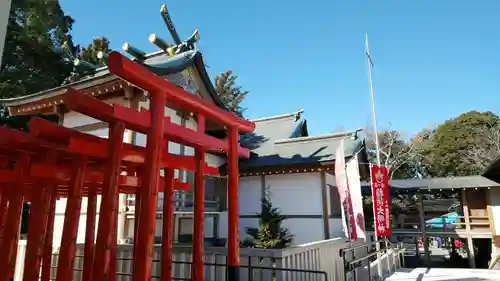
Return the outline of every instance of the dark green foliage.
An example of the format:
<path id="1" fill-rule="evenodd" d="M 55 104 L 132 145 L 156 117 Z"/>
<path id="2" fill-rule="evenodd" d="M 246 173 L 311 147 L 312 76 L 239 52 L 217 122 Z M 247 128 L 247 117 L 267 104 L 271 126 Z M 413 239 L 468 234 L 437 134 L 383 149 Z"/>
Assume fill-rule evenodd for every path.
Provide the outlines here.
<path id="1" fill-rule="evenodd" d="M 78 47 L 74 45 L 70 33 L 74 20 L 62 11 L 59 1 L 51 0 L 15 0 L 12 4 L 9 20 L 0 76 L 0 98 L 15 97 L 34 93 L 61 85 L 65 79 L 72 71 L 72 61 L 78 53 Z"/>
<path id="2" fill-rule="evenodd" d="M 428 175 L 432 177 L 460 176 L 475 175 L 482 173 L 485 167 L 495 158 L 499 155 L 500 149 L 500 120 L 498 116 L 490 112 L 483 112 L 471 111 L 462 114 L 456 118 L 447 121 L 437 127 L 429 136 L 426 141 L 421 154 L 420 163 Z"/>
<path id="3" fill-rule="evenodd" d="M 262 210 L 260 214 L 258 214 L 259 218 L 259 228 L 246 228 L 246 233 L 252 238 L 243 242 L 243 246 L 247 246 L 255 248 L 270 249 L 279 249 L 289 247 L 293 240 L 293 235 L 290 234 L 288 228 L 282 228 L 281 225 L 285 218 L 279 209 L 272 206 L 272 204 L 268 196 L 261 200 Z"/>
<path id="4" fill-rule="evenodd" d="M 242 89 L 242 87 L 236 85 L 236 79 L 239 77 L 233 75 L 233 71 L 229 70 L 222 73 L 218 76 L 216 76 L 214 85 L 215 89 L 224 105 L 228 108 L 227 109 L 235 113 L 241 117 L 245 109 L 241 105 L 241 104 L 246 96 L 249 92 Z"/>
<path id="5" fill-rule="evenodd" d="M 86 73 L 84 69 L 74 69 L 73 60 L 78 57 L 98 65 L 102 65 L 102 61 L 97 58 L 97 51 L 109 52 L 109 41 L 104 37 L 96 39 L 88 47 L 81 50 L 79 46 L 75 45 L 70 34 L 74 20 L 65 14 L 58 1 L 54 0 L 13 0 L 9 19 L 0 75 L 0 99 L 18 97 L 57 87 L 65 83 L 74 81 Z M 30 116 L 9 117 L 5 109 L 0 104 L 0 124 L 26 131 L 26 124 Z"/>

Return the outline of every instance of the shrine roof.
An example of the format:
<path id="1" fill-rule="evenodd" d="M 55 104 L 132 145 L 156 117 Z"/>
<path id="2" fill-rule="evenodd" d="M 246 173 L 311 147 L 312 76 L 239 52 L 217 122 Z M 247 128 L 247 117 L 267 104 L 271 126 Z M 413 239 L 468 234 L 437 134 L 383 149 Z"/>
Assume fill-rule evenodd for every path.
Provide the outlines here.
<path id="1" fill-rule="evenodd" d="M 146 55 L 146 60 L 141 63 L 156 74 L 162 76 L 180 72 L 190 67 L 194 67 L 197 71 L 203 84 L 218 107 L 224 108 L 223 104 L 216 92 L 210 78 L 207 73 L 201 52 L 197 50 L 189 50 L 173 56 L 168 55 L 163 51 L 159 51 L 152 53 Z M 63 94 L 66 88 L 71 87 L 78 89 L 86 88 L 120 79 L 109 72 L 108 67 L 99 67 L 92 74 L 85 76 L 74 82 L 70 83 L 54 88 L 20 97 L 0 99 L 0 103 L 9 107 L 22 105 L 32 103 Z"/>
<path id="2" fill-rule="evenodd" d="M 333 163 L 335 159 L 335 153 L 342 140 L 344 140 L 345 157 L 351 157 L 364 148 L 364 141 L 356 137 L 354 132 L 343 132 L 317 136 L 309 136 L 307 130 L 307 123 L 305 119 L 301 119 L 302 110 L 297 112 L 267 118 L 252 120 L 256 125 L 256 129 L 252 135 L 245 135 L 241 137 L 241 144 L 251 150 L 251 155 L 250 160 L 240 161 L 240 170 L 256 168 L 267 167 L 297 165 L 306 164 Z"/>
<path id="3" fill-rule="evenodd" d="M 500 187 L 500 184 L 485 177 L 479 175 L 475 176 L 447 177 L 440 178 L 418 179 L 397 179 L 389 181 L 389 186 L 396 191 L 415 190 L 432 190 L 436 191 L 449 190 L 456 190 L 472 188 L 477 188 Z M 366 182 L 362 183 L 362 188 L 370 188 L 370 183 Z"/>

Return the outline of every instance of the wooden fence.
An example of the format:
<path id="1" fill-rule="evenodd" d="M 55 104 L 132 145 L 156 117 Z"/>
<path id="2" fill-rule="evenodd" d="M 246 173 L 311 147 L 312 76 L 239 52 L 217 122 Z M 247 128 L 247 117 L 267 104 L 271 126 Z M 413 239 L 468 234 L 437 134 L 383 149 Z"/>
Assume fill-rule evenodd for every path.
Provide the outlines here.
<path id="1" fill-rule="evenodd" d="M 300 245 L 295 247 L 279 250 L 258 249 L 242 248 L 240 252 L 241 256 L 240 281 L 289 281 L 344 281 L 346 276 L 344 270 L 344 259 L 340 255 L 340 249 L 352 246 L 342 238 L 337 238 Z M 227 248 L 221 247 L 206 247 L 205 252 L 205 281 L 217 281 L 226 280 L 226 266 Z M 174 279 L 185 280 L 191 277 L 191 266 L 192 250 L 190 246 L 174 246 L 172 274 Z M 131 281 L 132 263 L 132 245 L 118 245 L 117 252 L 117 281 Z M 73 280 L 80 281 L 82 277 L 83 255 L 83 245 L 78 245 L 76 255 Z M 18 256 L 14 281 L 21 281 L 24 261 L 25 243 L 19 243 Z M 160 246 L 156 246 L 153 257 L 154 261 L 152 269 L 153 280 L 160 280 Z M 55 278 L 58 255 L 58 248 L 54 248 L 53 253 L 51 278 Z M 355 256 L 359 257 L 367 253 L 368 247 L 358 249 Z"/>

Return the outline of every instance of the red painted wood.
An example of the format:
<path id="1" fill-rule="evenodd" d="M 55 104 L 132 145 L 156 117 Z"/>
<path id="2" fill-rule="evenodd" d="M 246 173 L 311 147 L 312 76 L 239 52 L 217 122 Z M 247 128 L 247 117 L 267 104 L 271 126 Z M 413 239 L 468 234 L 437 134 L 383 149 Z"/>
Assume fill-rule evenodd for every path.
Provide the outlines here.
<path id="1" fill-rule="evenodd" d="M 87 157 L 81 157 L 75 164 L 74 170 L 75 169 L 71 184 L 72 188 L 66 203 L 66 208 L 64 218 L 64 226 L 61 239 L 61 246 L 59 250 L 58 264 L 56 277 L 56 281 L 66 281 L 72 279 L 78 231 L 81 210 L 82 192 L 84 181 L 84 177 L 87 161 Z"/>
<path id="2" fill-rule="evenodd" d="M 69 144 L 68 150 L 72 152 L 95 157 L 103 158 L 107 158 L 107 152 L 108 140 L 104 139 L 101 139 L 97 141 L 89 141 L 82 139 L 77 139 L 71 138 Z M 178 169 L 194 171 L 195 169 L 195 158 L 191 156 L 187 156 L 170 154 L 165 153 L 162 157 L 160 166 L 161 168 L 168 167 Z M 138 146 L 133 146 L 128 144 L 124 144 L 123 161 L 136 164 L 144 164 L 146 151 L 145 148 Z M 218 176 L 218 169 L 213 167 L 209 167 L 208 164 L 205 164 L 207 168 L 207 175 Z M 167 150 L 167 143 L 163 142 L 164 150 Z"/>
<path id="3" fill-rule="evenodd" d="M 94 186 L 90 188 L 88 196 L 87 205 L 86 226 L 85 239 L 83 268 L 83 272 L 82 281 L 92 281 L 92 276 L 94 257 L 95 231 L 96 224 L 96 220 L 97 196 L 97 188 Z"/>
<path id="4" fill-rule="evenodd" d="M 92 140 L 99 139 L 99 137 L 81 132 L 70 128 L 64 127 L 55 123 L 39 117 L 34 117 L 28 122 L 29 134 L 33 136 L 38 137 L 42 139 L 56 143 L 68 145 L 70 138 L 78 138 Z"/>
<path id="5" fill-rule="evenodd" d="M 226 112 L 216 106 L 205 101 L 200 98 L 196 97 L 166 80 L 157 76 L 139 64 L 133 62 L 117 52 L 112 52 L 108 58 L 108 68 L 110 72 L 122 78 L 135 85 L 140 85 L 141 88 L 150 93 L 157 94 L 163 94 L 168 101 L 190 111 L 199 113 L 214 121 L 226 126 L 233 126 L 243 133 L 251 133 L 255 128 L 255 123 L 238 118 L 235 114 Z"/>
<path id="6" fill-rule="evenodd" d="M 54 184 L 44 181 L 41 184 L 40 188 L 34 188 L 31 192 L 32 198 L 31 198 L 30 214 L 28 220 L 28 237 L 26 249 L 24 269 L 24 281 L 38 281 L 43 254 L 43 249 L 44 239 L 46 235 L 46 225 L 48 221 L 48 217 L 50 212 L 50 198 L 52 193 L 53 185 Z M 57 155 L 52 152 L 47 154 L 45 160 L 49 163 L 54 164 L 57 160 Z"/>
<path id="7" fill-rule="evenodd" d="M 72 88 L 68 88 L 65 97 L 65 103 L 68 108 L 83 114 L 94 118 L 100 120 L 110 123 L 115 120 L 108 119 L 112 114 L 112 107 L 108 104 L 82 93 Z"/>
<path id="8" fill-rule="evenodd" d="M 145 191 L 142 189 L 137 189 L 136 192 L 135 200 L 134 221 L 134 235 L 133 240 L 134 238 L 133 251 L 133 260 L 135 261 L 137 260 L 138 252 L 137 248 L 139 244 L 139 240 L 140 222 L 141 213 L 142 201 L 142 195 Z M 137 271 L 136 270 L 136 264 L 138 263 L 133 262 L 133 272 Z M 137 174 L 140 176 L 141 174 L 138 170 Z"/>
<path id="9" fill-rule="evenodd" d="M 165 97 L 157 94 L 152 94 L 150 105 L 151 107 L 151 129 L 147 136 L 145 169 L 142 171 L 144 179 L 144 192 L 141 197 L 142 211 L 141 209 L 140 226 L 141 230 L 138 234 L 138 241 L 143 246 L 136 248 L 137 252 L 136 261 L 137 265 L 132 277 L 132 281 L 147 281 L 151 280 L 151 273 L 155 228 L 156 223 L 157 195 L 160 176 L 160 166 L 162 154 L 163 134 L 163 118 L 165 114 Z"/>
<path id="10" fill-rule="evenodd" d="M 103 192 L 100 209 L 100 218 L 98 224 L 98 232 L 96 241 L 94 262 L 92 278 L 95 280 L 104 280 L 108 275 L 110 254 L 109 247 L 111 236 L 111 229 L 113 217 L 112 213 L 118 191 L 118 179 L 120 175 L 120 170 L 123 147 L 123 138 L 125 127 L 123 123 L 119 122 L 110 126 L 109 135 L 109 164 L 106 171 L 104 185 L 106 188 L 106 192 Z"/>
<path id="11" fill-rule="evenodd" d="M 0 202 L 0 245 L 1 245 L 3 237 L 3 233 L 5 226 L 6 218 L 7 214 L 7 210 L 9 201 L 9 197 L 7 191 L 8 190 L 0 190 L 1 195 Z"/>
<path id="12" fill-rule="evenodd" d="M 238 159 L 236 147 L 239 138 L 237 129 L 231 126 L 228 130 L 228 136 L 230 149 L 228 153 L 227 161 L 228 177 L 228 262 L 229 266 L 237 267 L 240 265 L 239 242 L 239 208 L 238 204 L 239 200 L 238 185 L 239 174 L 238 169 Z"/>
<path id="13" fill-rule="evenodd" d="M 118 214 L 119 198 L 120 194 L 118 192 L 115 196 L 115 200 L 112 213 L 112 230 L 110 240 L 110 262 L 108 274 L 109 281 L 116 281 L 116 267 L 117 263 L 116 259 L 117 255 L 117 234 L 118 218 Z"/>
<path id="14" fill-rule="evenodd" d="M 43 163 L 34 163 L 30 169 L 30 176 L 34 178 L 40 178 L 48 180 L 52 180 L 59 185 L 59 191 L 68 190 L 65 186 L 71 178 L 71 169 L 70 165 L 65 166 L 59 165 L 59 166 Z M 141 179 L 135 176 L 124 175 L 120 175 L 118 179 L 121 193 L 130 194 L 134 193 L 135 188 L 142 188 Z M 103 172 L 90 169 L 86 171 L 85 182 L 88 183 L 102 183 L 105 177 Z M 188 190 L 192 187 L 188 184 L 176 179 L 174 185 L 174 190 Z M 2 180 L 2 174 L 5 171 L 0 171 L 0 182 L 10 182 L 15 177 L 15 173 L 10 171 L 5 172 L 6 176 L 5 177 L 5 181 Z M 159 187 L 159 192 L 163 192 L 163 182 Z M 102 190 L 100 185 L 96 185 L 100 194 Z M 26 179 L 32 181 L 36 181 L 36 179 Z M 84 193 L 87 191 L 84 188 Z"/>
<path id="15" fill-rule="evenodd" d="M 152 254 L 156 221 L 157 192 L 165 192 L 162 258 L 164 262 L 162 266 L 163 279 L 170 281 L 173 219 L 173 205 L 171 200 L 173 190 L 188 190 L 190 186 L 174 178 L 174 169 L 196 171 L 194 244 L 193 249 L 193 280 L 200 281 L 204 279 L 203 251 L 204 197 L 204 175 L 218 175 L 218 169 L 208 166 L 204 160 L 204 152 L 228 152 L 229 239 L 228 262 L 231 269 L 239 267 L 238 212 L 238 157 L 249 157 L 249 150 L 238 145 L 239 132 L 250 133 L 256 126 L 251 122 L 240 119 L 178 88 L 118 54 L 113 54 L 110 60 L 110 69 L 123 78 L 149 92 L 151 111 L 144 110 L 140 112 L 117 105 L 112 106 L 73 89 L 68 89 L 65 100 L 68 108 L 110 124 L 110 135 L 108 140 L 66 128 L 39 118 L 33 118 L 29 125 L 30 134 L 0 127 L 0 228 L 5 221 L 4 238 L 0 242 L 0 281 L 5 281 L 12 276 L 14 270 L 12 266 L 17 248 L 17 234 L 22 203 L 30 201 L 32 205 L 28 243 L 28 254 L 24 279 L 28 281 L 36 281 L 43 236 L 43 263 L 41 281 L 49 281 L 56 198 L 64 197 L 68 198 L 57 276 L 57 281 L 70 281 L 72 276 L 76 237 L 81 206 L 81 196 L 91 197 L 88 214 L 95 219 L 95 196 L 102 193 L 102 202 L 96 244 L 92 245 L 95 222 L 87 220 L 86 240 L 84 266 L 84 281 L 108 279 L 114 281 L 116 272 L 115 264 L 118 198 L 119 194 L 136 194 L 136 212 L 134 222 L 134 255 L 132 281 L 151 281 Z M 199 118 L 197 131 L 174 124 L 164 113 L 166 104 L 194 113 Z M 205 134 L 204 116 L 230 129 L 227 141 L 217 139 Z M 123 143 L 123 135 L 125 127 L 147 135 L 146 148 Z M 196 152 L 195 158 L 168 154 L 168 144 L 167 140 L 194 147 Z M 57 163 L 50 163 L 44 156 L 48 153 L 57 153 Z M 18 161 L 15 172 L 7 169 L 10 160 Z M 72 165 L 77 159 L 82 167 L 73 173 Z M 164 167 L 168 171 L 162 180 L 158 171 Z M 46 221 L 47 226 L 38 227 L 32 221 Z M 22 159 L 28 159 L 27 164 L 21 165 Z M 90 159 L 83 162 L 82 157 Z"/>
<path id="16" fill-rule="evenodd" d="M 65 147 L 54 143 L 39 139 L 24 132 L 0 126 L 0 136 L 2 136 L 0 139 L 0 147 L 3 147 L 4 150 L 11 151 L 15 149 L 29 151 L 29 154 L 40 153 L 46 153 L 48 150 L 59 151 L 63 152 L 67 149 Z"/>
<path id="17" fill-rule="evenodd" d="M 16 172 L 11 170 L 1 170 L 0 173 L 0 183 L 12 183 L 16 181 Z M 2 187 L 5 188 L 5 187 L 6 186 Z M 2 188 L 1 186 L 0 188 Z"/>
<path id="18" fill-rule="evenodd" d="M 22 155 L 18 160 L 16 164 L 17 180 L 16 188 L 10 193 L 9 204 L 6 215 L 5 222 L 5 226 L 3 232 L 3 238 L 0 245 L 1 252 L 0 259 L 0 281 L 7 281 L 14 277 L 15 266 L 15 262 L 19 238 L 19 230 L 21 217 L 21 213 L 23 205 L 22 183 L 19 182 L 28 169 L 31 161 L 30 157 L 26 155 Z"/>
<path id="19" fill-rule="evenodd" d="M 37 281 L 41 266 L 44 240 L 46 232 L 46 224 L 48 219 L 51 187 L 51 185 L 44 182 L 41 188 L 35 189 L 33 194 L 35 195 L 31 201 L 30 212 L 28 223 L 28 237 L 31 237 L 27 241 L 24 269 L 24 281 Z"/>
<path id="20" fill-rule="evenodd" d="M 174 219 L 173 192 L 174 176 L 174 169 L 165 169 L 165 175 L 164 179 L 165 183 L 165 188 L 163 198 L 163 210 L 162 233 L 161 260 L 161 271 L 162 281 L 172 281 L 172 253 L 174 229 L 175 224 Z"/>
<path id="21" fill-rule="evenodd" d="M 47 220 L 46 231 L 46 235 L 44 241 L 43 257 L 41 275 L 41 281 L 50 281 L 51 266 L 52 258 L 52 253 L 54 222 L 55 217 L 56 201 L 57 198 L 54 190 L 52 190 L 49 199 L 49 211 Z"/>
<path id="22" fill-rule="evenodd" d="M 196 149 L 195 154 L 198 163 L 195 175 L 194 211 L 193 232 L 193 237 L 192 256 L 193 254 L 192 277 L 193 281 L 204 281 L 204 256 L 203 252 L 204 246 L 204 211 L 205 199 L 204 164 L 205 154 L 202 149 Z M 205 117 L 199 114 L 197 120 L 198 132 L 204 132 L 205 128 Z"/>
<path id="23" fill-rule="evenodd" d="M 164 137 L 174 142 L 185 144 L 189 146 L 202 148 L 209 152 L 228 152 L 228 144 L 227 142 L 205 134 L 204 132 L 193 130 L 171 122 L 171 117 L 164 117 Z M 133 109 L 116 104 L 113 104 L 113 113 L 114 117 L 120 120 L 131 120 L 131 126 L 136 132 L 147 133 L 151 125 L 149 110 L 142 108 L 140 112 Z M 249 158 L 250 153 L 248 149 L 238 146 L 239 155 L 244 158 Z"/>

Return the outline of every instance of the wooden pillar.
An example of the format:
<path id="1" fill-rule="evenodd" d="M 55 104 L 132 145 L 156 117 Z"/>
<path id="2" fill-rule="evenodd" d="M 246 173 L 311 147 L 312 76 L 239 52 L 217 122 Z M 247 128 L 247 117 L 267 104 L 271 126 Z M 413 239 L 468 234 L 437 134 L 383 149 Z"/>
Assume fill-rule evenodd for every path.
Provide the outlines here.
<path id="1" fill-rule="evenodd" d="M 74 261 L 76 253 L 76 242 L 78 233 L 79 217 L 80 219 L 82 197 L 87 163 L 87 156 L 83 156 L 76 161 L 69 191 L 64 218 L 64 221 L 58 260 L 58 264 L 56 272 L 56 281 L 63 281 L 70 280 L 73 273 Z"/>
<path id="2" fill-rule="evenodd" d="M 151 280 L 151 274 L 155 231 L 157 206 L 158 202 L 158 187 L 160 180 L 160 162 L 163 145 L 163 138 L 166 97 L 160 93 L 154 93 L 151 97 L 150 105 L 151 127 L 147 135 L 145 162 L 142 178 L 144 181 L 142 184 L 140 219 L 140 229 L 137 240 L 141 246 L 136 248 L 137 252 L 134 256 L 135 264 L 132 280 L 135 281 Z"/>
<path id="3" fill-rule="evenodd" d="M 420 223 L 421 230 L 422 236 L 422 243 L 424 250 L 424 257 L 425 255 L 424 261 L 427 266 L 430 262 L 430 256 L 428 240 L 427 231 L 426 233 L 425 217 L 423 199 L 423 194 L 418 194 L 419 207 Z M 418 244 L 417 246 L 417 252 L 418 250 Z"/>
<path id="4" fill-rule="evenodd" d="M 468 260 L 470 268 L 476 268 L 475 261 L 475 256 L 473 242 L 471 233 L 470 216 L 468 207 L 467 202 L 467 195 L 465 189 L 462 189 L 461 193 L 463 209 L 466 230 L 467 244 L 467 252 Z"/>
<path id="5" fill-rule="evenodd" d="M 192 255 L 192 280 L 197 281 L 204 281 L 204 212 L 205 184 L 204 178 L 205 174 L 204 170 L 205 164 L 205 153 L 202 149 L 198 148 L 195 150 L 196 168 L 195 178 L 194 207 L 193 232 Z M 205 133 L 205 117 L 198 113 L 197 120 L 197 126 L 198 132 Z"/>
<path id="6" fill-rule="evenodd" d="M 172 257 L 173 237 L 175 221 L 174 220 L 173 192 L 174 184 L 174 169 L 168 168 L 165 171 L 164 182 L 165 180 L 164 196 L 163 207 L 162 230 L 161 260 L 161 271 L 162 281 L 172 281 Z"/>
<path id="7" fill-rule="evenodd" d="M 0 281 L 7 281 L 14 277 L 17 251 L 19 238 L 19 231 L 23 206 L 23 182 L 20 181 L 15 183 L 15 189 L 9 199 L 9 205 L 7 209 L 7 213 L 4 216 L 5 223 L 3 231 L 3 238 L 0 244 L 0 249 L 2 249 L 2 253 L 0 255 Z M 21 155 L 16 164 L 16 176 L 20 179 L 28 172 L 31 160 L 29 156 L 25 155 Z"/>
<path id="8" fill-rule="evenodd" d="M 87 197 L 87 213 L 86 217 L 85 240 L 84 256 L 83 267 L 83 272 L 82 281 L 92 281 L 93 262 L 94 254 L 96 220 L 97 212 L 97 186 L 93 186 L 89 188 L 89 193 Z"/>
<path id="9" fill-rule="evenodd" d="M 324 239 L 330 239 L 329 224 L 329 219 L 328 198 L 328 193 L 326 181 L 326 173 L 323 169 L 320 173 L 321 190 L 322 204 L 322 214 L 324 233 Z"/>
<path id="10" fill-rule="evenodd" d="M 227 260 L 228 266 L 228 273 L 227 271 L 228 280 L 239 280 L 240 253 L 239 228 L 239 181 L 238 158 L 238 145 L 239 136 L 237 127 L 228 127 L 228 151 L 227 156 L 228 182 L 227 187 L 228 185 L 228 256 Z"/>
<path id="11" fill-rule="evenodd" d="M 57 200 L 57 196 L 56 192 L 54 188 L 50 197 L 50 201 L 49 214 L 46 227 L 46 234 L 44 242 L 43 258 L 41 274 L 41 281 L 50 281 L 51 268 L 52 258 L 53 232 L 54 228 L 55 212 Z"/>
<path id="12" fill-rule="evenodd" d="M 94 248 L 94 260 L 92 276 L 92 280 L 104 280 L 108 275 L 109 268 L 111 235 L 113 223 L 112 222 L 117 216 L 113 217 L 113 209 L 117 207 L 116 196 L 118 192 L 118 178 L 120 173 L 123 145 L 123 138 L 125 127 L 124 123 L 118 122 L 109 126 L 109 153 L 108 164 L 105 171 L 105 178 L 103 184 L 103 190 L 100 204 L 97 236 Z M 144 258 L 136 260 L 142 261 L 147 260 Z"/>

